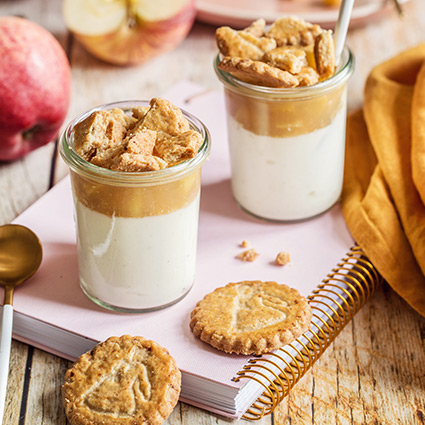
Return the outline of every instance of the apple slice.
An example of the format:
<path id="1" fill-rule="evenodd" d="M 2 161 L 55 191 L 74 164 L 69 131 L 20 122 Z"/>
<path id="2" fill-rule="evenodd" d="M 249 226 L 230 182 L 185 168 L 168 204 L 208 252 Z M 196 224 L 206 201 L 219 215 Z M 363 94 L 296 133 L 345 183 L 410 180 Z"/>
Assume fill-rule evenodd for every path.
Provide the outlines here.
<path id="1" fill-rule="evenodd" d="M 140 63 L 160 53 L 175 47 L 182 41 L 189 31 L 193 23 L 195 16 L 194 0 L 64 0 L 63 11 L 65 22 L 68 28 L 88 51 L 98 58 L 111 63 L 124 65 Z"/>
<path id="2" fill-rule="evenodd" d="M 92 36 L 100 35 L 109 33 L 117 29 L 126 21 L 127 15 L 126 0 L 65 0 L 63 4 L 63 13 L 66 25 L 70 31 L 82 34 Z"/>
<path id="3" fill-rule="evenodd" d="M 159 21 L 163 21 L 178 15 L 179 12 L 184 9 L 184 8 L 188 2 L 187 0 L 172 0 L 174 1 L 166 0 L 135 0 L 131 2 L 132 6 L 135 13 L 138 18 L 147 22 Z"/>

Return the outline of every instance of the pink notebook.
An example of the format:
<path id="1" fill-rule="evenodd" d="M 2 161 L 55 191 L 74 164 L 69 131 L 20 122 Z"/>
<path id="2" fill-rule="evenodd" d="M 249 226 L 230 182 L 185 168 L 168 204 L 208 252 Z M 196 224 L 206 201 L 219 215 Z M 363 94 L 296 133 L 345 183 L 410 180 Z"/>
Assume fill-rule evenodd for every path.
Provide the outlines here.
<path id="1" fill-rule="evenodd" d="M 69 359 L 74 359 L 97 343 L 113 335 L 132 334 L 151 339 L 166 347 L 175 358 L 183 375 L 181 400 L 226 416 L 239 418 L 264 389 L 261 385 L 242 380 L 236 383 L 232 380 L 250 358 L 246 356 L 229 355 L 218 351 L 194 337 L 189 328 L 189 316 L 197 301 L 216 288 L 231 282 L 246 280 L 274 280 L 297 288 L 302 294 L 307 295 L 313 290 L 353 245 L 353 240 L 346 227 L 338 205 L 319 217 L 304 222 L 292 224 L 270 224 L 252 218 L 240 210 L 232 200 L 223 96 L 221 92 L 210 91 L 184 81 L 162 96 L 201 119 L 210 130 L 212 137 L 212 154 L 203 168 L 196 281 L 192 290 L 182 301 L 165 309 L 145 314 L 124 314 L 111 312 L 96 305 L 85 296 L 79 287 L 72 200 L 69 179 L 65 178 L 14 221 L 30 228 L 40 237 L 44 251 L 43 262 L 38 272 L 23 286 L 18 288 L 15 294 L 14 338 Z M 244 249 L 238 245 L 245 239 L 261 254 L 253 263 L 242 262 L 234 257 Z M 276 254 L 283 250 L 291 254 L 291 264 L 281 267 L 272 264 Z"/>

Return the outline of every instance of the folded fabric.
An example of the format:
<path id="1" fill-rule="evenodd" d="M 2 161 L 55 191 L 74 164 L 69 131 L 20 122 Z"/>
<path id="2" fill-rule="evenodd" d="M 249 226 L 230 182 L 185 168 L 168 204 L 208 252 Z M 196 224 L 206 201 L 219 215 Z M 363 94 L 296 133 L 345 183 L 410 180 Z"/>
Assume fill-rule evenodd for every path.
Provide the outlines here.
<path id="1" fill-rule="evenodd" d="M 425 43 L 406 51 L 373 69 L 366 82 L 364 106 L 362 111 L 358 111 L 349 116 L 347 122 L 347 144 L 345 174 L 342 201 L 342 211 L 348 227 L 354 238 L 382 276 L 400 296 L 404 298 L 416 311 L 425 316 Z"/>

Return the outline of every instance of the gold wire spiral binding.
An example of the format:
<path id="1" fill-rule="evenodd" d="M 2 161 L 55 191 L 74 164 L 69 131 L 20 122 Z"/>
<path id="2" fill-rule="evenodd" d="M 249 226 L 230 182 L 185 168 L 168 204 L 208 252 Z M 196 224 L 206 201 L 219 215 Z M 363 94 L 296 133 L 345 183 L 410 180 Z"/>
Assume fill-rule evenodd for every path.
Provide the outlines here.
<path id="1" fill-rule="evenodd" d="M 234 380 L 248 379 L 256 381 L 265 389 L 262 394 L 243 415 L 243 419 L 258 420 L 271 413 L 280 402 L 321 356 L 336 337 L 373 294 L 382 279 L 372 264 L 367 258 L 359 246 L 355 245 L 318 286 L 308 298 L 313 314 L 311 326 L 309 330 L 292 343 L 264 356 L 252 358 L 237 375 Z"/>

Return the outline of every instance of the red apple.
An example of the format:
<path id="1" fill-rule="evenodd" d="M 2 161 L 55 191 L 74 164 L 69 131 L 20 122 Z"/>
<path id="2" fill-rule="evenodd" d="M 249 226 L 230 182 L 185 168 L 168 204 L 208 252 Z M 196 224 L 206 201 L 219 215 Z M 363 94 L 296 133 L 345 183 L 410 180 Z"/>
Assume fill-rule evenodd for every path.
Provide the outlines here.
<path id="1" fill-rule="evenodd" d="M 63 9 L 65 23 L 78 41 L 92 54 L 96 57 L 107 62 L 119 65 L 127 65 L 141 63 L 165 51 L 175 48 L 185 37 L 191 28 L 195 17 L 195 9 L 194 0 L 64 0 Z"/>
<path id="2" fill-rule="evenodd" d="M 31 151 L 54 140 L 65 118 L 69 106 L 71 77 L 69 64 L 63 49 L 57 40 L 45 29 L 31 21 L 16 17 L 0 17 L 0 161 L 14 160 L 24 156 Z"/>

